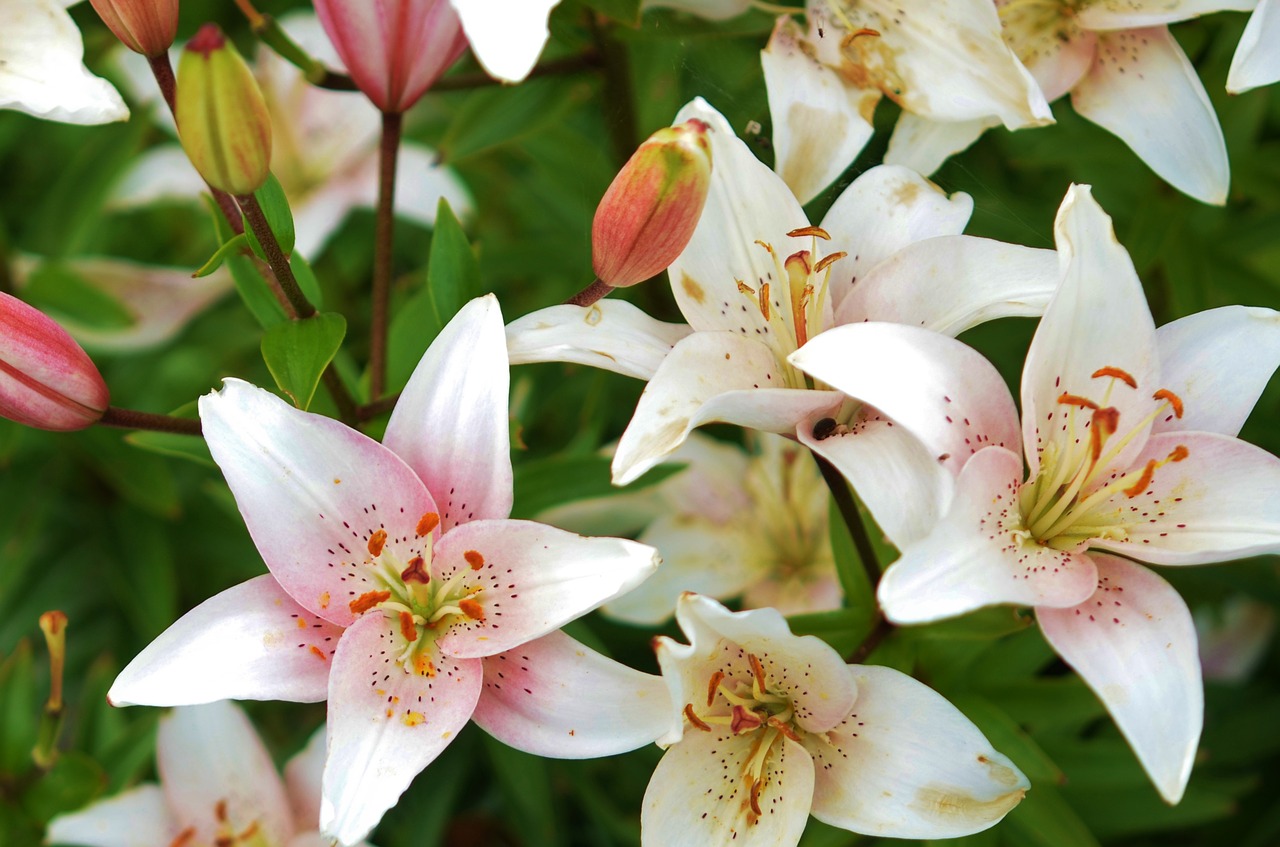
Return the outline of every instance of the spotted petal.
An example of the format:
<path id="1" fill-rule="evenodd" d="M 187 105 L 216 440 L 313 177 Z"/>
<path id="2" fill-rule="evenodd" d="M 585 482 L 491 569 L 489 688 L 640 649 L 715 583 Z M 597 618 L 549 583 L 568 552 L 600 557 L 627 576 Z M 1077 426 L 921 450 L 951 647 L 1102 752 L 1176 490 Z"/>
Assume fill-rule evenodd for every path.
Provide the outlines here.
<path id="1" fill-rule="evenodd" d="M 1280 51 L 1275 50 L 1275 45 L 1280 42 L 1280 3 L 1275 0 L 1261 0 L 1250 19 L 1236 51 L 1228 75 L 1226 90 L 1232 93 L 1241 93 L 1250 89 L 1280 81 Z"/>
<path id="2" fill-rule="evenodd" d="M 511 364 L 558 361 L 589 365 L 644 380 L 650 379 L 674 345 L 691 331 L 687 325 L 655 320 L 630 303 L 622 300 L 606 299 L 586 308 L 570 305 L 551 306 L 531 313 L 513 321 L 507 326 L 507 346 Z"/>
<path id="3" fill-rule="evenodd" d="M 1179 802 L 1188 781 L 1203 721 L 1203 693 L 1195 627 L 1186 603 L 1168 583 L 1147 568 L 1114 556 L 1094 554 L 1099 580 L 1095 594 L 1075 608 L 1037 609 L 1037 618 L 1047 639 L 1103 701 L 1167 803 Z"/>
<path id="4" fill-rule="evenodd" d="M 1153 26 L 1191 19 L 1202 15 L 1223 11 L 1250 11 L 1258 4 L 1258 0 L 1103 0 L 1089 4 L 1078 11 L 1078 19 L 1081 26 L 1096 30 L 1128 29 Z"/>

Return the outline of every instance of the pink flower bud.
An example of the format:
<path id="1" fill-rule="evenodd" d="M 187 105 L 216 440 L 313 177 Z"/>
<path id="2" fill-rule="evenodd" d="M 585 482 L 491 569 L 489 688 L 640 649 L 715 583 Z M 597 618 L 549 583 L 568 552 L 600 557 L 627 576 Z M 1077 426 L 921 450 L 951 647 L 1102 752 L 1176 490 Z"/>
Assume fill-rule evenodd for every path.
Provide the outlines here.
<path id="1" fill-rule="evenodd" d="M 108 390 L 100 374 L 84 350 L 54 321 L 39 311 L 14 297 L 0 292 L 0 416 L 36 428 L 59 431 L 85 429 L 101 418 L 109 403 Z"/>
<path id="2" fill-rule="evenodd" d="M 614 287 L 625 287 L 643 281 L 667 268 L 682 252 L 692 236 L 709 192 L 712 163 L 707 124 L 692 118 L 679 126 L 661 129 L 645 141 L 617 175 L 596 210 L 592 230 L 594 272 L 600 280 Z"/>
<path id="3" fill-rule="evenodd" d="M 175 111 L 180 141 L 194 167 L 210 186 L 237 196 L 251 194 L 267 181 L 271 156 L 271 121 L 264 97 L 246 63 L 216 24 L 205 24 L 187 44 L 179 63 Z"/>
<path id="4" fill-rule="evenodd" d="M 102 20 L 118 39 L 129 49 L 148 57 L 159 56 L 167 51 L 175 39 L 178 22 L 178 0 L 91 0 L 91 4 Z"/>
<path id="5" fill-rule="evenodd" d="M 320 21 L 355 83 L 378 108 L 385 112 L 402 112 L 411 107 L 461 54 L 468 45 L 460 21 L 449 0 L 315 0 L 314 5 Z"/>

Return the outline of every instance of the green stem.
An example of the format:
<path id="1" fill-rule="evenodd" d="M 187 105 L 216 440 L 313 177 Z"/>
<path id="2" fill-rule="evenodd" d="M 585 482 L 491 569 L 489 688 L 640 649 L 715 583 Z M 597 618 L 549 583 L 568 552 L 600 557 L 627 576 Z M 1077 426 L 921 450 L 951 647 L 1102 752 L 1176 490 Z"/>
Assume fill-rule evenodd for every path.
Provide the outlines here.
<path id="1" fill-rule="evenodd" d="M 116 428 L 185 434 L 201 436 L 201 423 L 198 419 L 182 418 L 109 406 L 98 423 L 101 425 Z"/>
<path id="2" fill-rule="evenodd" d="M 370 357 L 370 399 L 377 400 L 385 391 L 387 335 L 389 320 L 389 306 L 394 240 L 394 198 L 397 163 L 403 124 L 403 113 L 384 112 L 382 118 L 382 132 L 379 151 L 379 189 L 376 221 L 372 294 Z"/>
<path id="3" fill-rule="evenodd" d="M 317 313 L 314 307 L 306 298 L 297 282 L 290 265 L 256 198 L 249 193 L 235 198 L 249 226 L 265 254 L 276 283 L 287 301 L 290 318 L 307 318 Z"/>
<path id="4" fill-rule="evenodd" d="M 639 143 L 635 103 L 633 95 L 629 58 L 625 46 L 609 35 L 602 20 L 594 14 L 589 16 L 589 24 L 603 72 L 604 102 L 613 106 L 605 115 L 615 157 L 620 167 L 629 160 Z"/>

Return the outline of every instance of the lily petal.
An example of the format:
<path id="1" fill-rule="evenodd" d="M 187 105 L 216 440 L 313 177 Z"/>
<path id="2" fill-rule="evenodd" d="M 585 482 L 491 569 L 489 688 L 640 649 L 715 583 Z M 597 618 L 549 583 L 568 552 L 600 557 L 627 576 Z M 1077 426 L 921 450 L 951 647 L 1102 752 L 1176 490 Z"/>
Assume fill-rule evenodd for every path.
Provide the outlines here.
<path id="1" fill-rule="evenodd" d="M 1162 372 L 1162 387 L 1174 392 L 1182 401 L 1184 412 L 1181 418 L 1170 415 L 1155 421 L 1153 432 L 1178 431 L 1209 431 L 1233 436 L 1237 434 L 1280 363 L 1280 314 L 1272 309 L 1229 306 L 1193 314 L 1160 327 L 1157 332 Z"/>
<path id="2" fill-rule="evenodd" d="M 924 623 L 949 618 L 986 606 L 1000 604 L 1075 606 L 1089 596 L 1096 586 L 1096 569 L 1087 555 L 1050 549 L 1018 535 L 1020 520 L 1017 499 L 1022 462 L 1016 454 L 1000 447 L 987 447 L 972 457 L 960 473 L 950 511 L 927 538 L 904 549 L 901 557 L 885 573 L 876 594 L 887 618 L 898 624 Z"/>
<path id="3" fill-rule="evenodd" d="M 978 118 L 966 121 L 936 121 L 905 111 L 900 114 L 892 134 L 884 158 L 884 164 L 906 167 L 926 176 L 933 174 L 949 157 L 970 147 L 988 129 L 1001 125 L 997 118 Z"/>
<path id="4" fill-rule="evenodd" d="M 1275 0 L 1260 0 L 1245 29 L 1229 70 L 1226 87 L 1229 93 L 1241 93 L 1248 90 L 1280 81 L 1280 52 L 1273 46 L 1280 41 L 1280 3 Z"/>
<path id="5" fill-rule="evenodd" d="M 296 603 L 271 575 L 263 575 L 221 592 L 187 613 L 145 648 L 118 676 L 107 695 L 112 705 L 189 705 L 225 699 L 276 700 L 316 702 L 326 699 L 330 660 L 342 631 Z"/>
<path id="6" fill-rule="evenodd" d="M 1103 701 L 1166 802 L 1176 804 L 1181 798 L 1190 775 L 1203 721 L 1203 691 L 1194 623 L 1185 602 L 1167 582 L 1148 569 L 1118 557 L 1093 554 L 1099 577 L 1097 592 L 1075 608 L 1037 609 L 1037 618 L 1047 640 Z"/>
<path id="7" fill-rule="evenodd" d="M 318 826 L 324 762 L 327 755 L 327 732 L 322 726 L 311 737 L 304 748 L 287 762 L 284 771 L 286 789 L 298 831 L 306 831 Z"/>
<path id="8" fill-rule="evenodd" d="M 115 796 L 95 803 L 77 812 L 57 816 L 49 822 L 46 832 L 46 843 L 84 845 L 84 847 L 152 847 L 171 843 L 178 835 L 181 828 L 168 810 L 162 789 L 156 784 L 144 784 Z"/>
<path id="9" fill-rule="evenodd" d="M 114 187 L 108 200 L 108 207 L 116 209 L 135 208 L 158 202 L 196 202 L 207 187 L 179 145 L 163 144 L 149 149 L 134 160 Z"/>
<path id="10" fill-rule="evenodd" d="M 755 750 L 754 740 L 722 730 L 691 733 L 667 750 L 650 779 L 641 810 L 642 845 L 656 847 L 771 847 L 798 843 L 807 821 L 814 785 L 814 763 L 803 746 L 784 737 L 778 740 L 764 762 L 756 803 L 763 814 L 756 816 L 752 811 L 749 790 L 742 776 Z"/>
<path id="11" fill-rule="evenodd" d="M 1259 4 L 1257 0 L 1105 0 L 1081 8 L 1078 13 L 1079 24 L 1087 29 L 1100 30 L 1129 29 L 1154 26 L 1191 19 L 1202 15 L 1223 11 L 1249 11 Z"/>
<path id="12" fill-rule="evenodd" d="M 638 379 L 649 380 L 675 344 L 691 332 L 690 326 L 655 320 L 630 303 L 622 300 L 604 299 L 588 307 L 561 305 L 544 308 L 512 321 L 506 328 L 509 360 L 512 365 L 540 362 L 561 361 L 598 367 Z"/>
<path id="13" fill-rule="evenodd" d="M 953 337 L 981 323 L 1001 317 L 1034 317 L 1042 314 L 1058 284 L 1060 272 L 1056 251 L 1025 247 L 973 236 L 956 235 L 935 237 L 910 244 L 870 269 L 846 295 L 836 313 L 837 324 L 850 324 L 865 321 L 883 321 L 921 327 Z"/>
<path id="14" fill-rule="evenodd" d="M 576 759 L 616 755 L 653 742 L 668 729 L 667 687 L 661 677 L 639 672 L 606 657 L 558 631 L 484 660 L 484 686 L 472 720 L 506 745 L 544 757 Z"/>
<path id="15" fill-rule="evenodd" d="M 501 312 L 495 296 L 489 295 L 468 302 L 432 342 L 404 389 L 387 426 L 383 443 L 408 463 L 439 502 L 442 532 L 472 519 L 507 518 L 512 504 L 512 474 L 508 413 L 509 369 Z"/>
<path id="16" fill-rule="evenodd" d="M 479 608 L 480 618 L 470 617 L 449 627 L 438 639 L 439 648 L 448 655 L 461 658 L 477 658 L 507 651 L 552 631 L 634 587 L 658 568 L 658 552 L 645 545 L 617 538 L 586 538 L 531 521 L 474 521 L 444 534 L 436 548 L 433 567 L 445 581 L 460 571 L 471 571 L 477 590 L 469 597 Z"/>
<path id="17" fill-rule="evenodd" d="M 1078 113 L 1118 136 L 1160 177 L 1195 199 L 1220 206 L 1226 200 L 1230 178 L 1226 146 L 1217 117 L 1192 64 L 1165 27 L 1156 27 L 1098 34 L 1098 57 L 1090 71 L 1072 91 L 1072 104 Z"/>
<path id="18" fill-rule="evenodd" d="M 395 661 L 397 632 L 387 616 L 375 612 L 359 619 L 345 632 L 335 656 L 328 703 L 329 748 L 323 778 L 320 830 L 347 845 L 361 840 L 396 802 L 415 776 L 439 755 L 464 726 L 474 710 L 484 678 L 480 660 L 452 659 L 433 649 L 430 664 L 435 674 L 426 676 L 408 672 Z"/>
<path id="19" fill-rule="evenodd" d="M 817 777 L 811 814 L 820 821 L 851 831 L 895 838 L 934 839 L 964 836 L 993 826 L 1020 801 L 1031 783 L 1007 757 L 995 751 L 979 730 L 945 698 L 908 676 L 885 666 L 848 666 L 848 673 L 857 683 L 858 697 L 851 714 L 838 726 L 823 735 L 806 736 L 804 744 L 813 757 Z"/>
<path id="20" fill-rule="evenodd" d="M 392 451 L 335 420 L 297 410 L 270 393 L 238 380 L 226 379 L 222 390 L 199 398 L 204 435 L 213 456 L 227 480 L 252 538 L 272 573 L 290 595 L 312 613 L 341 626 L 355 619 L 348 602 L 366 591 L 382 589 L 381 583 L 370 580 L 361 566 L 370 556 L 366 546 L 375 531 L 385 530 L 392 548 L 415 545 L 417 524 L 423 515 L 439 510 L 416 473 Z"/>
<path id="21" fill-rule="evenodd" d="M 561 0 L 450 0 L 459 17 L 476 58 L 490 75 L 507 82 L 520 82 L 531 72 L 549 36 L 548 19 L 550 12 Z"/>

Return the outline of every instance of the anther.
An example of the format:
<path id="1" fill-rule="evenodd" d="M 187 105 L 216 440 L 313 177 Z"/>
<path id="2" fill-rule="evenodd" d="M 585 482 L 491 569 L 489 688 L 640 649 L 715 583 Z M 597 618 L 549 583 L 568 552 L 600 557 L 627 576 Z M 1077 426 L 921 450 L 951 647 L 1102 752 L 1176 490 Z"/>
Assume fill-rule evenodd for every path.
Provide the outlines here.
<path id="1" fill-rule="evenodd" d="M 697 716 L 693 709 L 693 705 L 690 703 L 684 707 L 684 714 L 691 724 L 700 730 L 710 732 L 712 728 Z"/>
<path id="2" fill-rule="evenodd" d="M 466 598 L 458 601 L 458 606 L 467 617 L 473 620 L 484 621 L 485 617 L 483 609 L 478 601 L 470 598 Z"/>
<path id="3" fill-rule="evenodd" d="M 775 716 L 771 716 L 766 721 L 767 725 L 777 730 L 782 734 L 793 741 L 800 742 L 800 739 L 791 726 Z"/>
<path id="4" fill-rule="evenodd" d="M 759 300 L 759 307 L 762 315 L 765 321 L 770 321 L 770 304 L 769 300 L 770 290 L 770 284 L 766 282 L 761 285 L 758 298 Z"/>
<path id="5" fill-rule="evenodd" d="M 170 842 L 169 847 L 185 847 L 196 837 L 196 831 L 195 827 L 188 827 L 183 830 Z"/>
<path id="6" fill-rule="evenodd" d="M 416 641 L 418 637 L 417 627 L 414 622 L 412 613 L 401 611 L 399 615 L 400 632 L 408 642 L 412 643 Z"/>
<path id="7" fill-rule="evenodd" d="M 428 512 L 421 517 L 416 527 L 415 531 L 417 536 L 422 537 L 428 535 L 439 525 L 440 521 L 438 513 L 432 512 Z"/>
<path id="8" fill-rule="evenodd" d="M 1090 437 L 1091 456 L 1094 463 L 1100 458 L 1103 442 L 1117 431 L 1119 411 L 1113 407 L 1106 408 L 1097 409 L 1092 416 L 1092 423 Z"/>
<path id="9" fill-rule="evenodd" d="M 857 39 L 861 37 L 878 37 L 882 34 L 875 29 L 864 27 L 845 36 L 841 41 L 841 47 L 844 48 L 849 46 Z"/>
<path id="10" fill-rule="evenodd" d="M 1154 472 L 1159 463 L 1154 459 L 1148 461 L 1143 470 L 1141 475 L 1137 481 L 1132 485 L 1123 489 L 1123 493 L 1130 498 L 1136 497 L 1143 493 L 1153 478 Z"/>
<path id="11" fill-rule="evenodd" d="M 749 653 L 747 657 L 760 692 L 764 692 L 766 689 L 765 675 L 761 664 L 758 658 L 753 654 Z"/>
<path id="12" fill-rule="evenodd" d="M 389 591 L 372 591 L 364 593 L 349 603 L 350 611 L 354 614 L 358 615 L 367 611 L 380 603 L 389 599 L 391 595 Z"/>
<path id="13" fill-rule="evenodd" d="M 758 816 L 762 816 L 763 813 L 759 804 L 759 796 L 762 780 L 757 779 L 752 781 L 749 797 L 750 806 L 753 813 Z"/>
<path id="14" fill-rule="evenodd" d="M 401 580 L 407 584 L 411 582 L 426 584 L 430 582 L 430 575 L 426 568 L 424 559 L 420 556 L 415 556 L 409 560 L 408 565 L 400 574 Z"/>
<path id="15" fill-rule="evenodd" d="M 1137 382 L 1135 378 L 1127 372 L 1122 369 L 1111 366 L 1106 366 L 1095 371 L 1090 378 L 1114 378 L 1125 382 L 1130 388 L 1137 389 Z"/>
<path id="16" fill-rule="evenodd" d="M 820 227 L 812 225 L 792 230 L 787 233 L 788 237 L 804 237 L 811 236 L 820 238 L 826 240 L 830 240 L 830 235 Z"/>
<path id="17" fill-rule="evenodd" d="M 372 533 L 368 541 L 367 548 L 371 556 L 377 557 L 381 555 L 388 536 L 386 530 L 380 529 Z"/>
<path id="18" fill-rule="evenodd" d="M 717 670 L 712 675 L 709 681 L 707 695 L 707 706 L 710 707 L 714 701 L 717 690 L 725 675 L 723 671 Z"/>
<path id="19" fill-rule="evenodd" d="M 814 274 L 820 273 L 828 267 L 848 255 L 847 252 L 841 251 L 825 256 L 814 266 Z"/>
<path id="20" fill-rule="evenodd" d="M 227 803 L 225 799 L 219 799 L 215 805 L 215 817 L 218 822 L 225 823 L 228 817 L 227 810 Z"/>
<path id="21" fill-rule="evenodd" d="M 1169 403 L 1177 419 L 1183 418 L 1184 408 L 1183 402 L 1180 397 L 1167 389 L 1161 389 L 1153 394 L 1153 399 L 1164 400 Z"/>
<path id="22" fill-rule="evenodd" d="M 1170 452 L 1166 458 L 1166 462 L 1179 462 L 1185 459 L 1189 456 L 1189 450 L 1183 445 L 1177 445 L 1174 450 Z"/>
<path id="23" fill-rule="evenodd" d="M 758 714 L 740 705 L 733 705 L 730 727 L 734 734 L 738 735 L 758 729 L 764 722 Z"/>
<path id="24" fill-rule="evenodd" d="M 1063 393 L 1057 398 L 1057 402 L 1061 404 L 1070 405 L 1096 410 L 1100 408 L 1098 404 L 1086 398 L 1076 395 L 1067 393 Z"/>
<path id="25" fill-rule="evenodd" d="M 472 570 L 478 570 L 484 567 L 485 561 L 481 553 L 474 550 L 469 550 L 464 552 L 464 558 Z"/>

